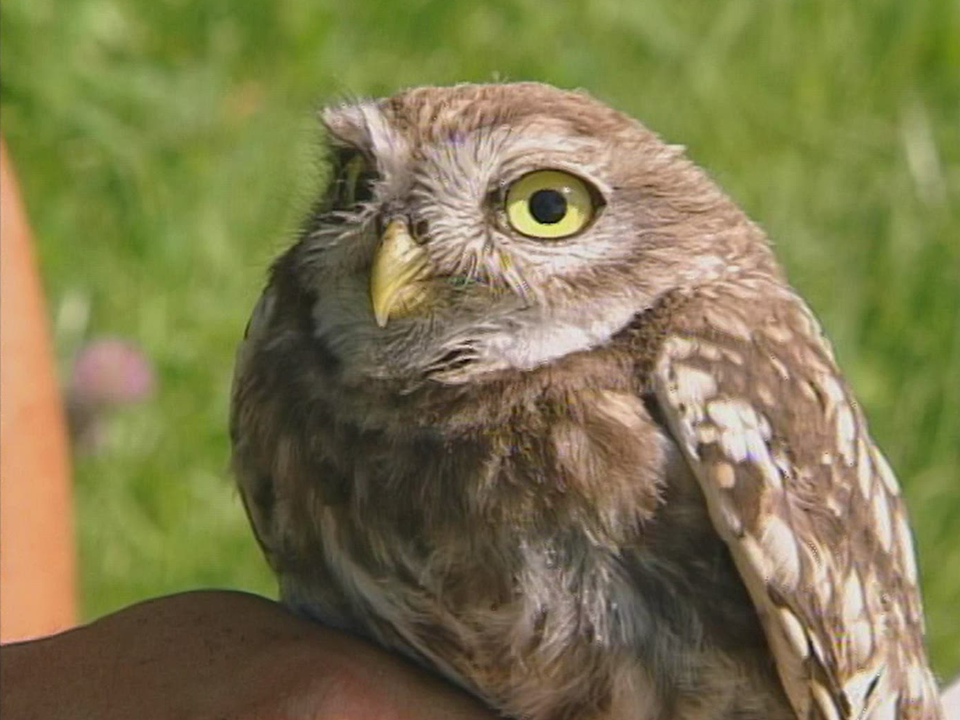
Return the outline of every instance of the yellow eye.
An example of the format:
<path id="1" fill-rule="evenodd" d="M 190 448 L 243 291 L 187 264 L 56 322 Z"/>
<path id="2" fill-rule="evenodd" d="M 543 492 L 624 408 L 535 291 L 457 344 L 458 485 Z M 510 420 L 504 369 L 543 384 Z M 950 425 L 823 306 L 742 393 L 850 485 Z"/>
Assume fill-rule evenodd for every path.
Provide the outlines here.
<path id="1" fill-rule="evenodd" d="M 377 174 L 371 168 L 366 158 L 358 152 L 347 164 L 345 168 L 345 178 L 348 195 L 348 204 L 352 205 L 357 203 L 369 201 L 372 197 L 372 184 Z"/>
<path id="2" fill-rule="evenodd" d="M 522 176 L 509 187 L 506 198 L 506 213 L 511 226 L 518 232 L 530 237 L 555 239 L 571 236 L 586 227 L 595 215 L 596 209 L 589 187 L 583 180 L 569 173 L 556 170 L 540 170 Z"/>
<path id="3" fill-rule="evenodd" d="M 376 170 L 361 152 L 344 149 L 338 156 L 335 163 L 336 173 L 335 198 L 337 207 L 350 208 L 362 203 L 370 201 L 373 196 L 373 186 L 378 177 Z"/>

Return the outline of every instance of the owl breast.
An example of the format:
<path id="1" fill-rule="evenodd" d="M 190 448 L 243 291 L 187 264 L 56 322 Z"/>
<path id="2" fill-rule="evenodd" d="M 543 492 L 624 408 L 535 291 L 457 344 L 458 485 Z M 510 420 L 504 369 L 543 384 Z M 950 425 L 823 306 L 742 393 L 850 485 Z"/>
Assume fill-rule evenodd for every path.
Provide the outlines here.
<path id="1" fill-rule="evenodd" d="M 294 519 L 292 525 L 316 528 L 308 547 L 290 553 L 290 557 L 322 558 L 322 565 L 280 567 L 282 594 L 287 604 L 331 624 L 364 634 L 439 671 L 514 716 L 534 718 L 599 717 L 723 717 L 727 714 L 675 715 L 694 687 L 702 697 L 704 683 L 716 684 L 717 709 L 738 701 L 720 667 L 742 684 L 742 661 L 726 653 L 731 648 L 758 650 L 762 645 L 759 630 L 722 544 L 711 530 L 699 492 L 672 443 L 648 413 L 629 371 L 616 357 L 574 358 L 529 374 L 505 396 L 488 386 L 486 395 L 443 400 L 446 416 L 421 427 L 373 428 L 342 421 L 318 428 L 313 451 L 319 483 L 298 483 L 291 507 L 313 514 L 310 522 Z M 769 695 L 752 689 L 753 702 Z M 778 717 L 768 706 L 760 717 Z"/>

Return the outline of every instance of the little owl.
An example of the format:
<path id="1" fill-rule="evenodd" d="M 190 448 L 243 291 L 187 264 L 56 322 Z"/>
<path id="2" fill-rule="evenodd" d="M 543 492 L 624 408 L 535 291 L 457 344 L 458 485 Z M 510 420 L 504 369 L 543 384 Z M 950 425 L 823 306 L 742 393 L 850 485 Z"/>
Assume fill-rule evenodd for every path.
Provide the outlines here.
<path id="1" fill-rule="evenodd" d="M 911 534 L 897 481 L 880 451 L 812 313 L 785 280 L 760 229 L 677 147 L 585 94 L 532 83 L 414 88 L 387 99 L 345 103 L 322 113 L 333 177 L 294 245 L 275 262 L 238 354 L 231 423 L 235 469 L 248 514 L 289 608 L 335 627 L 362 635 L 428 666 L 513 718 L 677 720 L 932 720 L 942 713 L 924 649 L 924 624 Z"/>

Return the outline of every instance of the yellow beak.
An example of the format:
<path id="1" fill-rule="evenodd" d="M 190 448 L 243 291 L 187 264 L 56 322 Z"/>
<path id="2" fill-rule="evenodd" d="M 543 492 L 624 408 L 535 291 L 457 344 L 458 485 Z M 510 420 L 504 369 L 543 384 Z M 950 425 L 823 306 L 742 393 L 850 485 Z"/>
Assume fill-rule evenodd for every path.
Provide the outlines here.
<path id="1" fill-rule="evenodd" d="M 405 222 L 401 220 L 393 220 L 387 225 L 372 263 L 370 282 L 370 297 L 375 318 L 379 327 L 385 327 L 391 317 L 401 317 L 410 313 L 425 303 L 429 296 L 426 285 L 422 281 L 429 275 L 429 263 L 427 254 L 412 238 Z"/>

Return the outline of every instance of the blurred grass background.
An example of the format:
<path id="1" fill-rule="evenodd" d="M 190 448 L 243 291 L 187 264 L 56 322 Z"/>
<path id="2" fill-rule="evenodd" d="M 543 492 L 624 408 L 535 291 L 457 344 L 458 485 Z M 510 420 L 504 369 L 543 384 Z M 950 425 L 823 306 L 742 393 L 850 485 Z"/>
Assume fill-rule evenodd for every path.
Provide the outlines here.
<path id="1" fill-rule="evenodd" d="M 872 423 L 873 432 L 902 479 L 915 520 L 935 667 L 946 676 L 960 669 L 960 225 L 960 4 L 954 0 L 693 0 L 581 0 L 547 3 L 530 0 L 284 0 L 240 3 L 220 0 L 4 0 L 0 10 L 2 128 L 18 170 L 37 238 L 62 368 L 87 339 L 102 335 L 125 335 L 146 350 L 160 383 L 152 400 L 110 419 L 98 451 L 77 458 L 76 475 L 85 616 L 92 617 L 147 596 L 199 586 L 241 587 L 268 594 L 275 592 L 229 480 L 226 418 L 233 352 L 272 256 L 287 244 L 317 182 L 315 107 L 340 93 L 385 94 L 411 84 L 533 79 L 586 88 L 682 145 L 769 231 L 794 282 L 821 315 Z"/>

